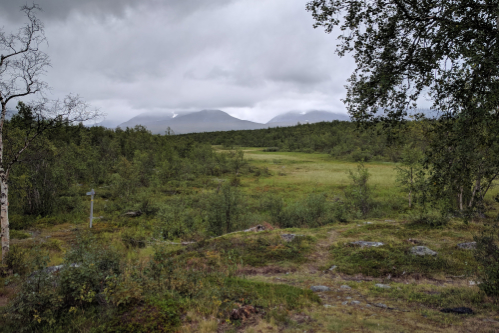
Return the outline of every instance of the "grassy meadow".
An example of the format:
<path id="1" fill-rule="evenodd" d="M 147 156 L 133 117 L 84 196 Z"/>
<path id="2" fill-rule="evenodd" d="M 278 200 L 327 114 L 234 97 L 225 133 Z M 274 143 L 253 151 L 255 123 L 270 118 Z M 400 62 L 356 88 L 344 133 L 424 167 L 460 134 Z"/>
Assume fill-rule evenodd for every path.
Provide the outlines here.
<path id="1" fill-rule="evenodd" d="M 128 207 L 141 207 L 143 214 L 138 217 L 123 216 L 126 208 L 108 187 L 95 187 L 94 228 L 88 229 L 89 198 L 83 194 L 91 188 L 88 184 L 81 184 L 79 192 L 85 209 L 78 213 L 37 219 L 29 227 L 12 232 L 12 245 L 18 261 L 13 266 L 18 273 L 0 280 L 0 305 L 5 311 L 2 315 L 8 324 L 0 326 L 0 331 L 9 333 L 16 324 L 16 318 L 4 314 L 35 300 L 28 296 L 34 286 L 22 279 L 22 273 L 33 271 L 26 258 L 33 255 L 34 251 L 47 254 L 47 266 L 66 264 L 59 274 L 64 281 L 69 275 L 89 282 L 88 274 L 101 274 L 91 268 L 100 265 L 109 271 L 99 281 L 115 281 L 98 295 L 84 288 L 91 282 L 69 288 L 77 296 L 63 316 L 51 317 L 57 311 L 62 311 L 54 285 L 45 288 L 42 308 L 34 305 L 32 331 L 43 332 L 82 332 L 392 332 L 495 332 L 499 330 L 498 306 L 495 300 L 486 296 L 477 286 L 475 273 L 478 267 L 472 251 L 457 249 L 456 244 L 473 241 L 485 223 L 479 220 L 466 224 L 456 218 L 444 226 L 432 227 L 412 222 L 413 213 L 408 207 L 407 194 L 401 191 L 396 182 L 395 162 L 371 162 L 364 164 L 370 173 L 369 184 L 372 189 L 372 202 L 369 216 L 347 211 L 333 213 L 345 200 L 345 191 L 352 182 L 347 172 L 356 170 L 358 163 L 334 159 L 329 154 L 289 152 L 264 152 L 262 148 L 241 148 L 247 163 L 237 178 L 242 211 L 234 222 L 238 231 L 217 237 L 209 237 L 207 229 L 198 216 L 209 194 L 220 189 L 221 183 L 235 180 L 228 176 L 210 177 L 149 193 Z M 280 228 L 274 221 L 276 202 L 282 202 L 281 220 L 319 204 L 322 210 L 314 226 L 296 225 L 290 228 Z M 437 256 L 416 257 L 409 252 L 414 245 L 424 245 L 437 252 Z M 451 307 L 471 307 L 474 315 L 458 315 L 439 311 Z M 358 240 L 384 242 L 383 247 L 361 248 L 350 243 Z M 259 224 L 272 228 L 257 233 L 240 231 Z M 175 229 L 177 233 L 170 237 L 157 236 L 158 225 L 165 232 Z M 328 286 L 328 291 L 312 292 L 310 286 Z M 174 221 L 184 221 L 192 226 L 186 231 Z M 295 234 L 291 242 L 283 241 L 282 234 Z M 178 206 L 178 211 L 171 211 L 161 205 Z M 69 263 L 78 263 L 82 268 L 70 268 Z M 227 151 L 220 146 L 214 146 L 218 153 Z M 390 287 L 383 289 L 375 286 L 380 283 Z M 15 297 L 25 294 L 22 302 Z M 108 247 L 105 257 L 101 251 Z"/>

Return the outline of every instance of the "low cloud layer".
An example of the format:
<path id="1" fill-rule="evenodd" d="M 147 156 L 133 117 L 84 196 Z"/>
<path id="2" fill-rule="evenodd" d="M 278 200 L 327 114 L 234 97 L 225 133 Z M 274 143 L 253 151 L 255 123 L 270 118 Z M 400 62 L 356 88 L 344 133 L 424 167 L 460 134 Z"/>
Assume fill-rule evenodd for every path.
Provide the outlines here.
<path id="1" fill-rule="evenodd" d="M 221 109 L 237 117 L 255 121 L 264 122 L 284 111 L 319 109 L 345 113 L 345 109 L 340 99 L 344 97 L 346 80 L 355 67 L 351 58 L 338 58 L 334 53 L 336 41 L 333 35 L 327 35 L 321 30 L 312 28 L 313 20 L 305 8 L 306 0 L 270 0 L 264 1 L 242 0 L 147 0 L 143 1 L 125 0 L 82 0 L 78 1 L 40 0 L 39 4 L 44 10 L 38 15 L 44 21 L 48 42 L 47 53 L 51 56 L 52 64 L 46 79 L 53 88 L 52 93 L 54 97 L 62 96 L 70 92 L 77 93 L 108 114 L 108 122 L 116 124 L 143 112 L 182 110 Z M 5 23 L 3 29 L 8 32 L 25 22 L 18 9 L 23 2 L 7 1 L 0 3 L 0 20 Z"/>

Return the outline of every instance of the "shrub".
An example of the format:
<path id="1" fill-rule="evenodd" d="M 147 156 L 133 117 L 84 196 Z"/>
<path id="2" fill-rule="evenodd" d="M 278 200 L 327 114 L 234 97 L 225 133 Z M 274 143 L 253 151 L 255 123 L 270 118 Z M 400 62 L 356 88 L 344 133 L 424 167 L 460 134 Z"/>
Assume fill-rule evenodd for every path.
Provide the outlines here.
<path id="1" fill-rule="evenodd" d="M 326 195 L 322 193 L 313 193 L 308 195 L 302 200 L 284 206 L 284 202 L 282 198 L 277 196 L 271 195 L 267 196 L 263 201 L 261 205 L 262 207 L 270 212 L 271 219 L 273 223 L 278 225 L 283 228 L 300 227 L 306 226 L 311 227 L 315 227 L 334 222 L 334 218 L 332 214 L 332 208 L 326 199 Z"/>
<path id="2" fill-rule="evenodd" d="M 356 172 L 349 170 L 349 177 L 352 182 L 345 190 L 345 196 L 348 202 L 352 207 L 358 211 L 364 216 L 368 214 L 371 208 L 372 204 L 372 191 L 368 183 L 370 175 L 368 171 L 365 167 L 363 163 L 358 165 Z"/>
<path id="3" fill-rule="evenodd" d="M 488 226 L 481 234 L 474 237 L 476 244 L 476 249 L 474 253 L 475 258 L 479 264 L 478 276 L 482 283 L 477 286 L 489 296 L 499 296 L 499 258 L 498 235 L 496 230 L 497 226 Z"/>
<path id="4" fill-rule="evenodd" d="M 176 332 L 181 323 L 179 307 L 175 300 L 166 298 L 164 299 L 151 298 L 142 304 L 121 310 L 110 322 L 104 324 L 99 327 L 102 332 L 109 333 L 119 333 L 150 332 Z"/>
<path id="5" fill-rule="evenodd" d="M 164 205 L 160 209 L 158 216 L 160 223 L 160 232 L 163 238 L 167 240 L 171 240 L 181 238 L 192 233 L 195 222 L 194 216 L 192 216 L 190 207 L 188 209 L 188 203 L 183 197 L 175 196 Z"/>
<path id="6" fill-rule="evenodd" d="M 209 199 L 209 203 L 207 209 L 208 217 L 207 215 L 208 229 L 210 233 L 217 236 L 234 231 L 238 225 L 238 219 L 241 213 L 242 207 L 242 197 L 240 192 L 237 187 L 232 187 L 229 183 L 224 183 L 218 192 L 212 195 Z"/>
<path id="7" fill-rule="evenodd" d="M 433 211 L 431 212 L 421 211 L 410 216 L 410 222 L 414 224 L 425 225 L 431 227 L 438 227 L 447 225 L 450 219 L 448 215 L 442 212 L 437 212 Z"/>
<path id="8" fill-rule="evenodd" d="M 12 270 L 12 273 L 22 275 L 26 275 L 31 272 L 38 269 L 44 268 L 44 262 L 49 260 L 46 251 L 41 251 L 40 246 L 36 246 L 32 248 L 27 249 L 15 244 L 10 246 L 10 250 L 6 258 L 5 263 L 8 270 Z"/>
<path id="9" fill-rule="evenodd" d="M 24 280 L 14 298 L 4 311 L 7 327 L 7 332 L 25 332 L 56 331 L 55 326 L 62 322 L 73 312 L 94 307 L 105 301 L 103 293 L 107 286 L 108 276 L 120 275 L 120 254 L 114 250 L 96 243 L 94 239 L 85 239 L 79 238 L 77 245 L 66 254 L 63 268 L 56 275 L 45 269 L 48 261 L 48 256 L 44 255 L 44 251 L 37 249 L 30 254 L 31 270 L 37 271 Z"/>
<path id="10" fill-rule="evenodd" d="M 17 230 L 10 230 L 10 238 L 13 239 L 26 239 L 31 237 L 31 235 L 27 233 Z"/>
<path id="11" fill-rule="evenodd" d="M 142 248 L 146 247 L 147 243 L 148 236 L 145 230 L 133 229 L 129 228 L 121 232 L 121 239 L 127 248 Z"/>

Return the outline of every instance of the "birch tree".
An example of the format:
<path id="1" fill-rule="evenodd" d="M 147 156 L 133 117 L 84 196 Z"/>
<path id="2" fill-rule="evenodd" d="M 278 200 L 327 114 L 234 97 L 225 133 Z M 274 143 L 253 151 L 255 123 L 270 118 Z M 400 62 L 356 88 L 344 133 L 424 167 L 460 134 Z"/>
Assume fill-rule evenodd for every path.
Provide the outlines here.
<path id="1" fill-rule="evenodd" d="M 352 119 L 367 126 L 381 121 L 388 129 L 405 123 L 410 109 L 416 109 L 418 102 L 425 99 L 432 104 L 432 110 L 437 110 L 436 116 L 426 122 L 425 136 L 430 141 L 424 157 L 427 179 L 426 191 L 431 202 L 444 197 L 466 215 L 481 214 L 485 195 L 499 177 L 499 2 L 495 0 L 436 0 L 432 1 L 410 0 L 313 0 L 308 2 L 307 7 L 315 20 L 315 27 L 323 27 L 328 34 L 338 29 L 338 41 L 337 53 L 341 56 L 351 52 L 356 63 L 356 68 L 349 79 L 345 101 Z"/>
<path id="2" fill-rule="evenodd" d="M 25 15 L 28 22 L 17 31 L 9 33 L 0 28 L 0 103 L 1 107 L 0 122 L 0 217 L 1 231 L 2 262 L 8 254 L 10 244 L 8 209 L 9 204 L 8 195 L 9 174 L 13 166 L 20 161 L 22 155 L 43 132 L 63 123 L 84 122 L 99 116 L 99 111 L 92 108 L 77 95 L 69 95 L 62 100 L 51 101 L 42 95 L 50 86 L 42 79 L 47 69 L 51 65 L 49 57 L 41 48 L 46 42 L 43 23 L 37 18 L 36 13 L 42 9 L 38 5 L 34 4 L 30 6 L 22 6 L 21 10 Z M 31 114 L 31 120 L 25 133 L 24 142 L 19 147 L 15 147 L 16 151 L 10 153 L 7 159 L 4 144 L 4 127 L 8 110 L 7 106 L 13 102 L 29 95 L 35 95 L 27 105 Z"/>

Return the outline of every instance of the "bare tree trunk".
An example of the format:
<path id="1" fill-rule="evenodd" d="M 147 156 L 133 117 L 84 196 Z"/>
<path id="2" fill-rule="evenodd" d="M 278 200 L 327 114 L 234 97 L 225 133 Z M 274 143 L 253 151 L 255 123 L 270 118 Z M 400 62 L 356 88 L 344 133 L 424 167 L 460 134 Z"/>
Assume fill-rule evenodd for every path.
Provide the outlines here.
<path id="1" fill-rule="evenodd" d="M 471 208 L 474 202 L 475 194 L 478 192 L 476 191 L 480 191 L 480 179 L 479 177 L 476 181 L 476 184 L 473 190 L 470 201 L 468 206 Z"/>
<path id="2" fill-rule="evenodd" d="M 0 214 L 1 232 L 2 238 L 1 236 L 2 256 L 2 262 L 5 262 L 5 259 L 8 254 L 10 246 L 9 224 L 8 213 L 8 191 L 7 176 L 4 170 L 0 168 L 0 183 L 1 187 L 0 200 Z"/>
<path id="3" fill-rule="evenodd" d="M 459 205 L 460 211 L 463 211 L 463 188 L 461 185 L 459 196 L 458 194 L 459 198 Z"/>
<path id="4" fill-rule="evenodd" d="M 3 160 L 3 152 L 4 148 L 3 143 L 3 134 L 4 122 L 6 114 L 6 104 L 3 100 L 3 96 L 0 95 L 0 97 L 2 100 L 2 109 L 0 117 L 0 225 L 0 229 L 2 252 L 2 262 L 5 263 L 5 259 L 9 251 L 10 245 L 9 225 L 8 214 L 8 194 L 7 175 L 4 169 Z"/>
<path id="5" fill-rule="evenodd" d="M 413 171 L 411 166 L 410 173 L 410 184 L 409 199 L 408 197 L 409 201 L 409 209 L 411 209 L 412 203 L 412 196 L 413 180 Z"/>

